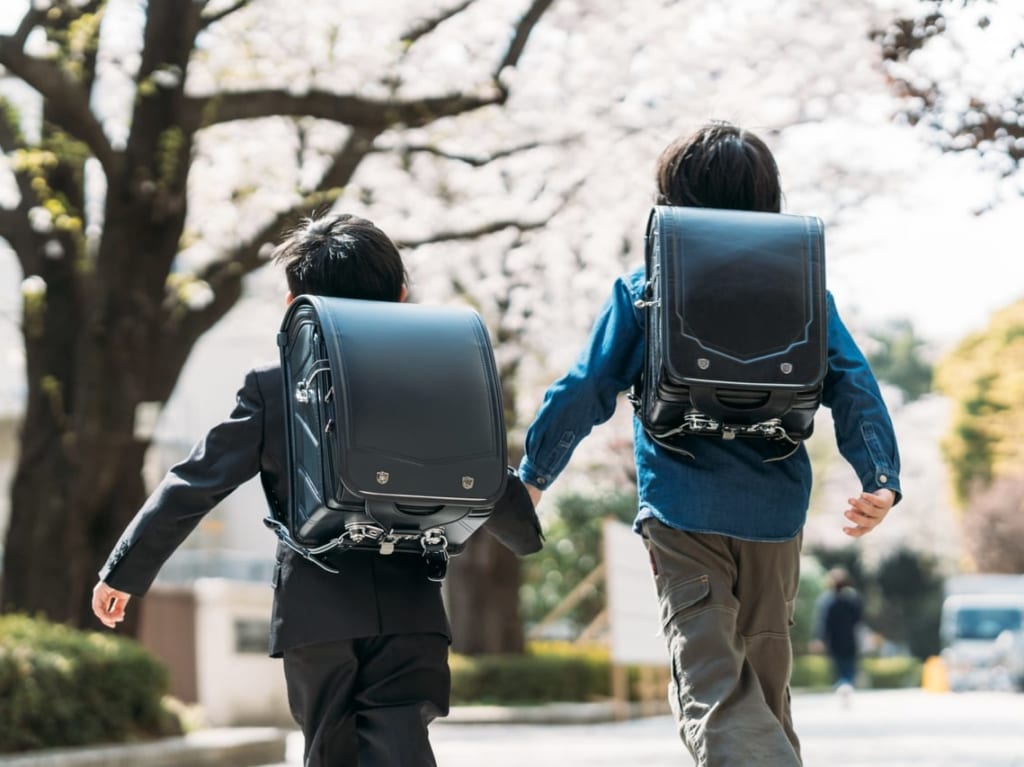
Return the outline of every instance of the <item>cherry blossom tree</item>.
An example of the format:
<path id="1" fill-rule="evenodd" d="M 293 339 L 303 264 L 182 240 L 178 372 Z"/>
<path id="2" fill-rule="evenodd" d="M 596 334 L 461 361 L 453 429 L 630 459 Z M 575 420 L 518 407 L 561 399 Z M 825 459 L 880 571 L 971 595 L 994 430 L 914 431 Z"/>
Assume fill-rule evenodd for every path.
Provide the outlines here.
<path id="1" fill-rule="evenodd" d="M 12 204 L 0 208 L 0 228 L 21 266 L 27 400 L 5 549 L 2 608 L 42 613 L 57 620 L 89 626 L 88 592 L 97 568 L 145 496 L 141 470 L 150 439 L 136 427 L 141 414 L 166 402 L 196 341 L 234 306 L 242 292 L 245 276 L 265 263 L 269 244 L 298 217 L 335 202 L 369 156 L 400 144 L 402 134 L 489 108 L 500 110 L 511 94 L 509 78 L 552 0 L 533 0 L 491 13 L 486 35 L 462 39 L 446 34 L 444 45 L 474 64 L 447 68 L 450 77 L 434 77 L 416 50 L 444 28 L 457 28 L 459 15 L 478 12 L 473 2 L 422 4 L 419 16 L 402 9 L 372 26 L 355 23 L 332 2 L 295 5 L 241 0 L 170 0 L 140 4 L 99 0 L 36 0 L 0 42 L 0 62 L 7 76 L 35 91 L 36 100 L 3 99 L 0 142 L 17 189 Z M 193 168 L 216 163 L 221 140 L 238 135 L 257 138 L 274 160 L 272 173 L 231 186 L 232 212 L 213 225 L 204 215 L 211 196 L 196 186 Z M 455 228 L 433 239 L 472 237 L 478 233 Z"/>

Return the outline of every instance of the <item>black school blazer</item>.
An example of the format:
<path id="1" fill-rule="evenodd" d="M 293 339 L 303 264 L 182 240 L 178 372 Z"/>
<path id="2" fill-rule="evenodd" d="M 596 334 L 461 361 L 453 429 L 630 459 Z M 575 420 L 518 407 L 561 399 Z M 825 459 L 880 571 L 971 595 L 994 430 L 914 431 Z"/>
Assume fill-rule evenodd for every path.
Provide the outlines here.
<path id="1" fill-rule="evenodd" d="M 129 525 L 100 572 L 100 578 L 113 587 L 137 596 L 147 592 L 160 568 L 206 514 L 237 487 L 258 474 L 269 504 L 286 504 L 288 496 L 282 374 L 278 365 L 251 370 L 237 394 L 236 406 L 228 418 L 210 430 L 183 461 L 171 468 Z M 349 551 L 335 558 L 339 574 L 327 573 L 279 543 L 273 580 L 274 594 L 270 639 L 270 655 L 278 656 L 287 649 L 320 642 L 393 634 L 438 633 L 451 637 L 438 583 L 427 580 L 421 557 L 404 555 L 383 556 L 373 552 Z M 253 509 L 253 524 L 261 524 L 265 509 Z"/>

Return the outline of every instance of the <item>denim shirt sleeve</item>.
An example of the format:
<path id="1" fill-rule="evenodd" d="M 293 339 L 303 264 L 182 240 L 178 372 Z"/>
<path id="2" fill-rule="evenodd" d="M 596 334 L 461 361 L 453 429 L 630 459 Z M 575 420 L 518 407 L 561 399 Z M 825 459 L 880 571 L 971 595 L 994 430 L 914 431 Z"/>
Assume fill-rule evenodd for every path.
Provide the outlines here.
<path id="1" fill-rule="evenodd" d="M 631 387 L 640 375 L 643 358 L 643 327 L 641 314 L 634 304 L 643 291 L 644 273 L 642 268 L 615 282 L 611 294 L 596 320 L 587 343 L 571 369 L 548 389 L 541 406 L 526 435 L 525 454 L 518 470 L 523 482 L 546 490 L 565 467 L 577 445 L 589 434 L 593 427 L 608 420 L 614 414 L 619 394 Z"/>
<path id="2" fill-rule="evenodd" d="M 840 318 L 832 296 L 828 293 L 828 371 L 824 382 L 823 403 L 831 409 L 838 449 L 854 469 L 865 491 L 872 492 L 884 488 L 895 491 L 897 503 L 902 497 L 899 477 L 900 461 L 894 428 L 876 380 L 864 356 Z"/>

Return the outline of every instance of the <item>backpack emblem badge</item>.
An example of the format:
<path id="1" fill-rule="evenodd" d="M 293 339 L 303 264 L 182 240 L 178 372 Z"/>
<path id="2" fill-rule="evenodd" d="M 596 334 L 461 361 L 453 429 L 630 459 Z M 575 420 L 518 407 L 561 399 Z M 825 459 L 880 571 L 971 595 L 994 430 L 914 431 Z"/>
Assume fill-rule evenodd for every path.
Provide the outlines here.
<path id="1" fill-rule="evenodd" d="M 475 481 L 474 477 L 470 476 L 462 476 L 462 485 L 463 489 L 467 490 L 471 490 L 473 488 Z"/>
<path id="2" fill-rule="evenodd" d="M 385 471 L 377 471 L 376 474 L 376 481 L 382 485 L 386 484 L 389 480 L 389 472 Z"/>

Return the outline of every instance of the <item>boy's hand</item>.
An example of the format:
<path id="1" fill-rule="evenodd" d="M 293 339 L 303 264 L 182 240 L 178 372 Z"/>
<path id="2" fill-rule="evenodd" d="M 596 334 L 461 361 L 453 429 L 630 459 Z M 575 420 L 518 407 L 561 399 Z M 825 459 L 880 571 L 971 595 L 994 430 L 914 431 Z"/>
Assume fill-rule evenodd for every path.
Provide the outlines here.
<path id="1" fill-rule="evenodd" d="M 92 609 L 99 621 L 112 630 L 116 625 L 124 620 L 126 606 L 132 595 L 115 589 L 100 580 L 95 586 L 93 590 Z"/>
<path id="2" fill-rule="evenodd" d="M 844 533 L 852 537 L 861 537 L 870 532 L 882 522 L 891 508 L 896 498 L 895 493 L 887 489 L 881 489 L 873 493 L 862 492 L 859 497 L 847 499 L 850 506 L 844 513 L 845 517 L 852 522 L 852 526 L 843 528 Z"/>
<path id="3" fill-rule="evenodd" d="M 524 483 L 527 489 L 530 498 L 535 508 L 537 507 L 540 502 L 543 493 L 544 492 L 532 485 Z"/>

